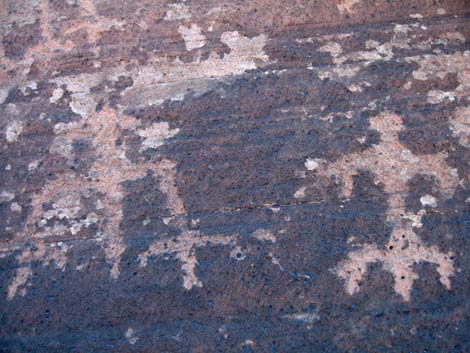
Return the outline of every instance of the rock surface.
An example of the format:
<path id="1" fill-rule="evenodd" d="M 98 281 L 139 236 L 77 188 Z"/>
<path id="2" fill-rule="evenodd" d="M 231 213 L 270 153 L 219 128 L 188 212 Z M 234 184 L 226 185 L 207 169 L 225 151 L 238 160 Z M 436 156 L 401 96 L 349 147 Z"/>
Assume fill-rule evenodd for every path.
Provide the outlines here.
<path id="1" fill-rule="evenodd" d="M 0 6 L 0 352 L 469 352 L 470 343 L 470 8 L 465 0 L 434 1 L 300 0 L 206 1 L 92 0 L 5 0 Z"/>

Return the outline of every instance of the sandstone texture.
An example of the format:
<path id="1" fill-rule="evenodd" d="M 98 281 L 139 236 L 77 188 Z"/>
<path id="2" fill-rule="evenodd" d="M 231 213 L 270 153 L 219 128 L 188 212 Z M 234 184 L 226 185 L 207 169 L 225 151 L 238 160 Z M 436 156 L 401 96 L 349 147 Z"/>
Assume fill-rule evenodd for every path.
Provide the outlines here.
<path id="1" fill-rule="evenodd" d="M 180 353 L 234 352 L 393 353 L 470 352 L 470 4 L 464 0 L 335 0 L 250 0 L 176 1 L 126 0 L 2 0 L 0 10 L 0 352 L 116 352 Z"/>

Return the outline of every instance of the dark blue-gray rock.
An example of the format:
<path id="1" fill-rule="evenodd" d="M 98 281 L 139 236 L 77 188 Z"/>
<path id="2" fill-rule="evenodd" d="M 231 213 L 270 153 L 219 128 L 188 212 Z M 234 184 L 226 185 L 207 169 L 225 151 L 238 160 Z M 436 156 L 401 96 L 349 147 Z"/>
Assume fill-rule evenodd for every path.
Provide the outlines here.
<path id="1" fill-rule="evenodd" d="M 414 352 L 470 352 L 470 8 L 465 0 L 441 1 L 410 0 L 401 2 L 354 0 L 288 1 L 258 0 L 248 1 L 51 0 L 5 0 L 0 8 L 0 352 L 283 352 Z"/>

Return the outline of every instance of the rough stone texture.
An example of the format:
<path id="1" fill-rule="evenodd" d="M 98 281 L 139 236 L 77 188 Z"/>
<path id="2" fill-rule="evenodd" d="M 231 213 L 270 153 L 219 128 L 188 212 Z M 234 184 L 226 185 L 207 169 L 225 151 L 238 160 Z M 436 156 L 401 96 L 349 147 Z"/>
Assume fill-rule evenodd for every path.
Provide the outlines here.
<path id="1" fill-rule="evenodd" d="M 470 9 L 466 0 L 407 1 L 329 0 L 180 1 L 119 0 L 6 0 L 0 3 L 0 352 L 470 352 Z"/>

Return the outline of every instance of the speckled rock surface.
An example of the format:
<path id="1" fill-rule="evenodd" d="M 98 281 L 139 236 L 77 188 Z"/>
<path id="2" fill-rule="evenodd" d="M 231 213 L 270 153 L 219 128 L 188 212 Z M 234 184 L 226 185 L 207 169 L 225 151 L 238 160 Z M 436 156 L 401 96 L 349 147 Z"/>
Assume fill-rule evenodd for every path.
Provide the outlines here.
<path id="1" fill-rule="evenodd" d="M 470 7 L 465 0 L 408 1 L 330 0 L 179 1 L 117 0 L 2 0 L 0 11 L 0 352 L 351 352 L 470 352 Z"/>

